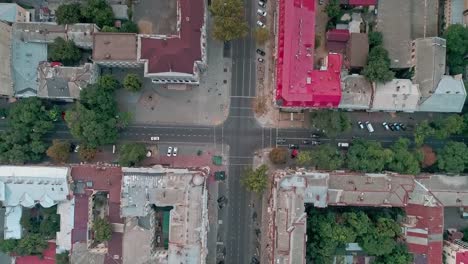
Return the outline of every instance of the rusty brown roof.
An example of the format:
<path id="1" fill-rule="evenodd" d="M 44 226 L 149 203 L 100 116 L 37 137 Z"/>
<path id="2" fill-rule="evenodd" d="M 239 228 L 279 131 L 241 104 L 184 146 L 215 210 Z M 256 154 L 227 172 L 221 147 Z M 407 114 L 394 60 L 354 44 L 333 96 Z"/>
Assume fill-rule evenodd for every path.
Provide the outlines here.
<path id="1" fill-rule="evenodd" d="M 93 60 L 98 61 L 137 61 L 137 38 L 136 34 L 130 33 L 94 33 L 93 52 L 92 56 Z"/>

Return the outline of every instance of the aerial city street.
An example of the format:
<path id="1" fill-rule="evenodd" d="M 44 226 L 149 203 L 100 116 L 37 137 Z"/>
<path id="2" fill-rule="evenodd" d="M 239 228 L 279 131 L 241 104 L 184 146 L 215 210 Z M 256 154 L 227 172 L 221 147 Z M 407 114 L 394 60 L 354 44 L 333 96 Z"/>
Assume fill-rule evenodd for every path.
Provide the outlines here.
<path id="1" fill-rule="evenodd" d="M 299 264 L 304 263 L 446 264 L 468 263 L 468 109 L 466 100 L 468 83 L 468 0 L 46 0 L 12 0 L 0 2 L 0 264 L 166 264 Z"/>

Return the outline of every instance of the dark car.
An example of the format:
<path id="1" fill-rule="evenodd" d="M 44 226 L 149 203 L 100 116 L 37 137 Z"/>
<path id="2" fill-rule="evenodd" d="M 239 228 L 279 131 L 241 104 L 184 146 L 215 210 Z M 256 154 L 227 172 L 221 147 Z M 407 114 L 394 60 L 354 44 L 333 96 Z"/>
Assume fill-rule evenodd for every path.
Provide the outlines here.
<path id="1" fill-rule="evenodd" d="M 251 263 L 252 264 L 259 264 L 260 263 L 258 259 L 254 256 L 253 258 L 252 256 Z"/>
<path id="2" fill-rule="evenodd" d="M 276 140 L 277 144 L 282 144 L 286 143 L 286 140 L 284 139 L 278 139 Z"/>
<path id="3" fill-rule="evenodd" d="M 388 124 L 391 131 L 395 131 L 395 127 L 394 124 Z"/>
<path id="4" fill-rule="evenodd" d="M 401 129 L 399 124 L 398 123 L 394 123 L 394 126 L 396 131 L 400 131 L 400 129 Z"/>
<path id="5" fill-rule="evenodd" d="M 258 54 L 262 56 L 265 56 L 266 53 L 262 50 L 261 49 L 257 49 L 256 52 Z"/>
<path id="6" fill-rule="evenodd" d="M 404 124 L 400 123 L 399 125 L 402 130 L 405 131 L 406 131 L 407 128 L 406 127 Z"/>
<path id="7" fill-rule="evenodd" d="M 227 198 L 224 196 L 222 196 L 218 198 L 217 201 L 219 203 L 223 203 L 227 202 Z"/>
<path id="8" fill-rule="evenodd" d="M 302 143 L 307 145 L 312 143 L 312 141 L 310 140 L 306 140 L 308 139 L 304 140 L 303 141 Z"/>
<path id="9" fill-rule="evenodd" d="M 311 137 L 313 138 L 317 138 L 321 136 L 318 134 L 312 134 Z"/>

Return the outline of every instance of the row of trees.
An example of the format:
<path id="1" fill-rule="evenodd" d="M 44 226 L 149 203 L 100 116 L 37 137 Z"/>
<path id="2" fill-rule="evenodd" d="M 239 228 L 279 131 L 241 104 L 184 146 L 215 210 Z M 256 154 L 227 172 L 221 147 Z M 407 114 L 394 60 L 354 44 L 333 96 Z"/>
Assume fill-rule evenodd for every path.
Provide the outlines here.
<path id="1" fill-rule="evenodd" d="M 310 113 L 309 117 L 312 127 L 324 131 L 322 132 L 331 137 L 335 136 L 339 133 L 348 132 L 351 128 L 351 122 L 346 113 L 337 111 L 327 110 L 318 110 Z"/>
<path id="2" fill-rule="evenodd" d="M 11 164 L 23 164 L 26 162 L 37 162 L 41 160 L 47 148 L 47 144 L 44 140 L 44 136 L 54 128 L 53 121 L 56 120 L 56 109 L 47 107 L 40 99 L 34 97 L 24 99 L 15 104 L 10 110 L 8 114 L 9 120 L 9 126 L 7 130 L 0 133 L 0 162 Z"/>
<path id="3" fill-rule="evenodd" d="M 213 37 L 218 40 L 223 41 L 229 41 L 246 36 L 248 32 L 248 25 L 245 19 L 244 13 L 244 8 L 243 1 L 239 0 L 213 0 L 209 9 L 213 17 L 214 22 L 212 32 Z"/>
<path id="4" fill-rule="evenodd" d="M 119 29 L 114 28 L 114 15 L 112 9 L 106 0 L 88 0 L 84 3 L 73 3 L 60 5 L 56 11 L 57 24 L 93 23 L 94 23 L 100 27 L 105 32 L 121 32 L 138 33 L 138 28 L 136 24 L 129 20 L 122 23 L 122 27 Z"/>
<path id="5" fill-rule="evenodd" d="M 308 210 L 307 229 L 308 240 L 307 245 L 307 259 L 316 263 L 333 263 L 333 257 L 343 251 L 348 243 L 358 243 L 365 253 L 370 256 L 376 256 L 376 260 L 372 263 L 387 264 L 407 264 L 412 263 L 413 258 L 403 243 L 397 242 L 397 240 L 401 235 L 401 229 L 393 217 L 385 211 L 367 213 L 360 210 L 359 211 L 347 208 L 341 210 L 323 209 L 312 208 Z"/>
<path id="6" fill-rule="evenodd" d="M 419 123 L 416 127 L 414 131 L 415 142 L 417 146 L 424 144 L 425 140 L 428 138 L 434 137 L 438 139 L 446 139 L 453 135 L 468 134 L 468 114 L 462 115 L 454 114 L 447 117 L 441 118 L 435 120 L 430 122 L 426 120 Z"/>

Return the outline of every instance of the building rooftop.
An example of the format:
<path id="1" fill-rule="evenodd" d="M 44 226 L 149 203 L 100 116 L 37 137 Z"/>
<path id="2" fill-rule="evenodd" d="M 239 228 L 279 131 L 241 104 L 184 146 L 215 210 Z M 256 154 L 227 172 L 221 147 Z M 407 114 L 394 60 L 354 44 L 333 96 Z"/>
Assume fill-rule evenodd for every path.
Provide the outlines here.
<path id="1" fill-rule="evenodd" d="M 364 6 L 375 5 L 377 4 L 377 0 L 349 0 L 349 4 L 352 5 L 357 5 Z"/>
<path id="2" fill-rule="evenodd" d="M 94 33 L 93 52 L 92 57 L 94 61 L 137 61 L 137 38 L 136 34 L 130 33 Z"/>
<path id="3" fill-rule="evenodd" d="M 28 256 L 20 256 L 16 257 L 15 262 L 15 264 L 55 264 L 56 262 L 55 258 L 56 254 L 56 244 L 52 242 L 48 242 L 48 248 L 43 251 L 41 256 L 34 256 L 36 255 Z"/>
<path id="4" fill-rule="evenodd" d="M 0 20 L 1 20 L 13 23 L 18 22 L 29 22 L 30 18 L 29 17 L 29 12 L 17 4 L 15 3 L 0 3 Z"/>
<path id="5" fill-rule="evenodd" d="M 12 50 L 11 46 L 12 44 L 11 40 L 12 36 L 12 29 L 10 25 L 6 23 L 0 22 L 0 58 L 2 58 L 0 61 L 0 95 L 12 96 L 14 94 L 13 90 L 13 86 L 11 70 L 11 65 L 12 61 L 11 60 Z"/>
<path id="6" fill-rule="evenodd" d="M 345 29 L 332 29 L 326 33 L 327 41 L 327 47 L 329 52 L 333 52 L 343 54 L 345 53 L 347 43 L 350 38 L 350 34 L 349 30 Z"/>
<path id="7" fill-rule="evenodd" d="M 360 68 L 364 67 L 367 63 L 367 61 L 369 50 L 368 36 L 364 33 L 351 33 L 350 39 L 347 45 L 347 55 L 350 67 L 354 68 L 355 67 Z"/>
<path id="8" fill-rule="evenodd" d="M 339 104 L 341 95 L 340 80 L 340 75 L 342 59 L 341 55 L 337 54 L 329 54 L 328 59 L 323 60 L 325 66 L 320 70 L 314 70 L 314 64 L 315 12 L 315 2 L 308 0 L 287 1 L 281 0 L 279 4 L 278 50 L 276 76 L 277 80 L 276 101 L 277 105 L 281 107 L 303 107 L 326 108 L 336 108 Z"/>
<path id="9" fill-rule="evenodd" d="M 340 103 L 339 108 L 348 109 L 369 109 L 371 105 L 371 101 L 373 92 L 372 84 L 362 75 L 349 75 L 341 79 L 343 80 L 341 86 L 342 90 L 342 94 Z"/>
<path id="10" fill-rule="evenodd" d="M 386 83 L 378 83 L 377 82 L 372 105 L 372 110 L 379 111 L 396 111 L 413 112 L 418 109 L 418 104 L 420 97 L 420 93 L 417 84 L 413 84 L 409 79 L 394 79 Z"/>
<path id="11" fill-rule="evenodd" d="M 432 95 L 427 99 L 421 103 L 420 103 L 418 111 L 437 112 L 453 112 L 457 113 L 461 112 L 464 106 L 467 94 L 461 75 L 455 76 L 454 77 L 450 76 L 444 75 L 441 79 Z"/>
<path id="12" fill-rule="evenodd" d="M 205 172 L 182 169 L 168 169 L 158 166 L 151 168 L 123 168 L 122 195 L 122 206 L 121 211 L 123 217 L 139 217 L 146 216 L 149 212 L 152 204 L 161 207 L 171 206 L 174 208 L 170 212 L 169 240 L 168 253 L 168 263 L 202 263 L 207 254 L 206 247 L 207 226 L 208 222 L 207 216 L 206 191 L 204 190 Z"/>
<path id="13" fill-rule="evenodd" d="M 179 20 L 180 24 L 180 30 L 177 35 L 164 36 L 144 37 L 140 37 L 141 47 L 139 58 L 143 60 L 148 60 L 145 64 L 145 76 L 153 74 L 171 72 L 187 74 L 193 74 L 196 63 L 202 60 L 202 34 L 204 26 L 204 7 L 203 0 L 179 0 L 180 12 Z"/>
<path id="14" fill-rule="evenodd" d="M 380 1 L 378 8 L 379 10 L 377 20 L 377 30 L 382 32 L 383 36 L 383 45 L 388 50 L 392 68 L 408 68 L 412 66 L 411 59 L 411 41 L 418 38 L 432 37 L 437 36 L 438 26 L 438 0 L 395 0 L 393 1 Z"/>
<path id="15" fill-rule="evenodd" d="M 47 62 L 43 62 L 39 64 L 38 71 L 39 85 L 37 95 L 39 97 L 51 99 L 79 99 L 80 93 L 82 89 L 86 88 L 87 85 L 95 82 L 96 75 L 96 70 L 93 64 L 87 63 L 78 67 L 73 67 L 53 66 Z"/>
<path id="16" fill-rule="evenodd" d="M 446 43 L 445 39 L 434 37 L 429 38 L 421 38 L 414 41 L 416 55 L 414 59 L 415 68 L 414 81 L 415 83 L 419 84 L 419 88 L 421 93 L 421 102 L 425 101 L 433 94 L 445 72 L 446 50 Z"/>

